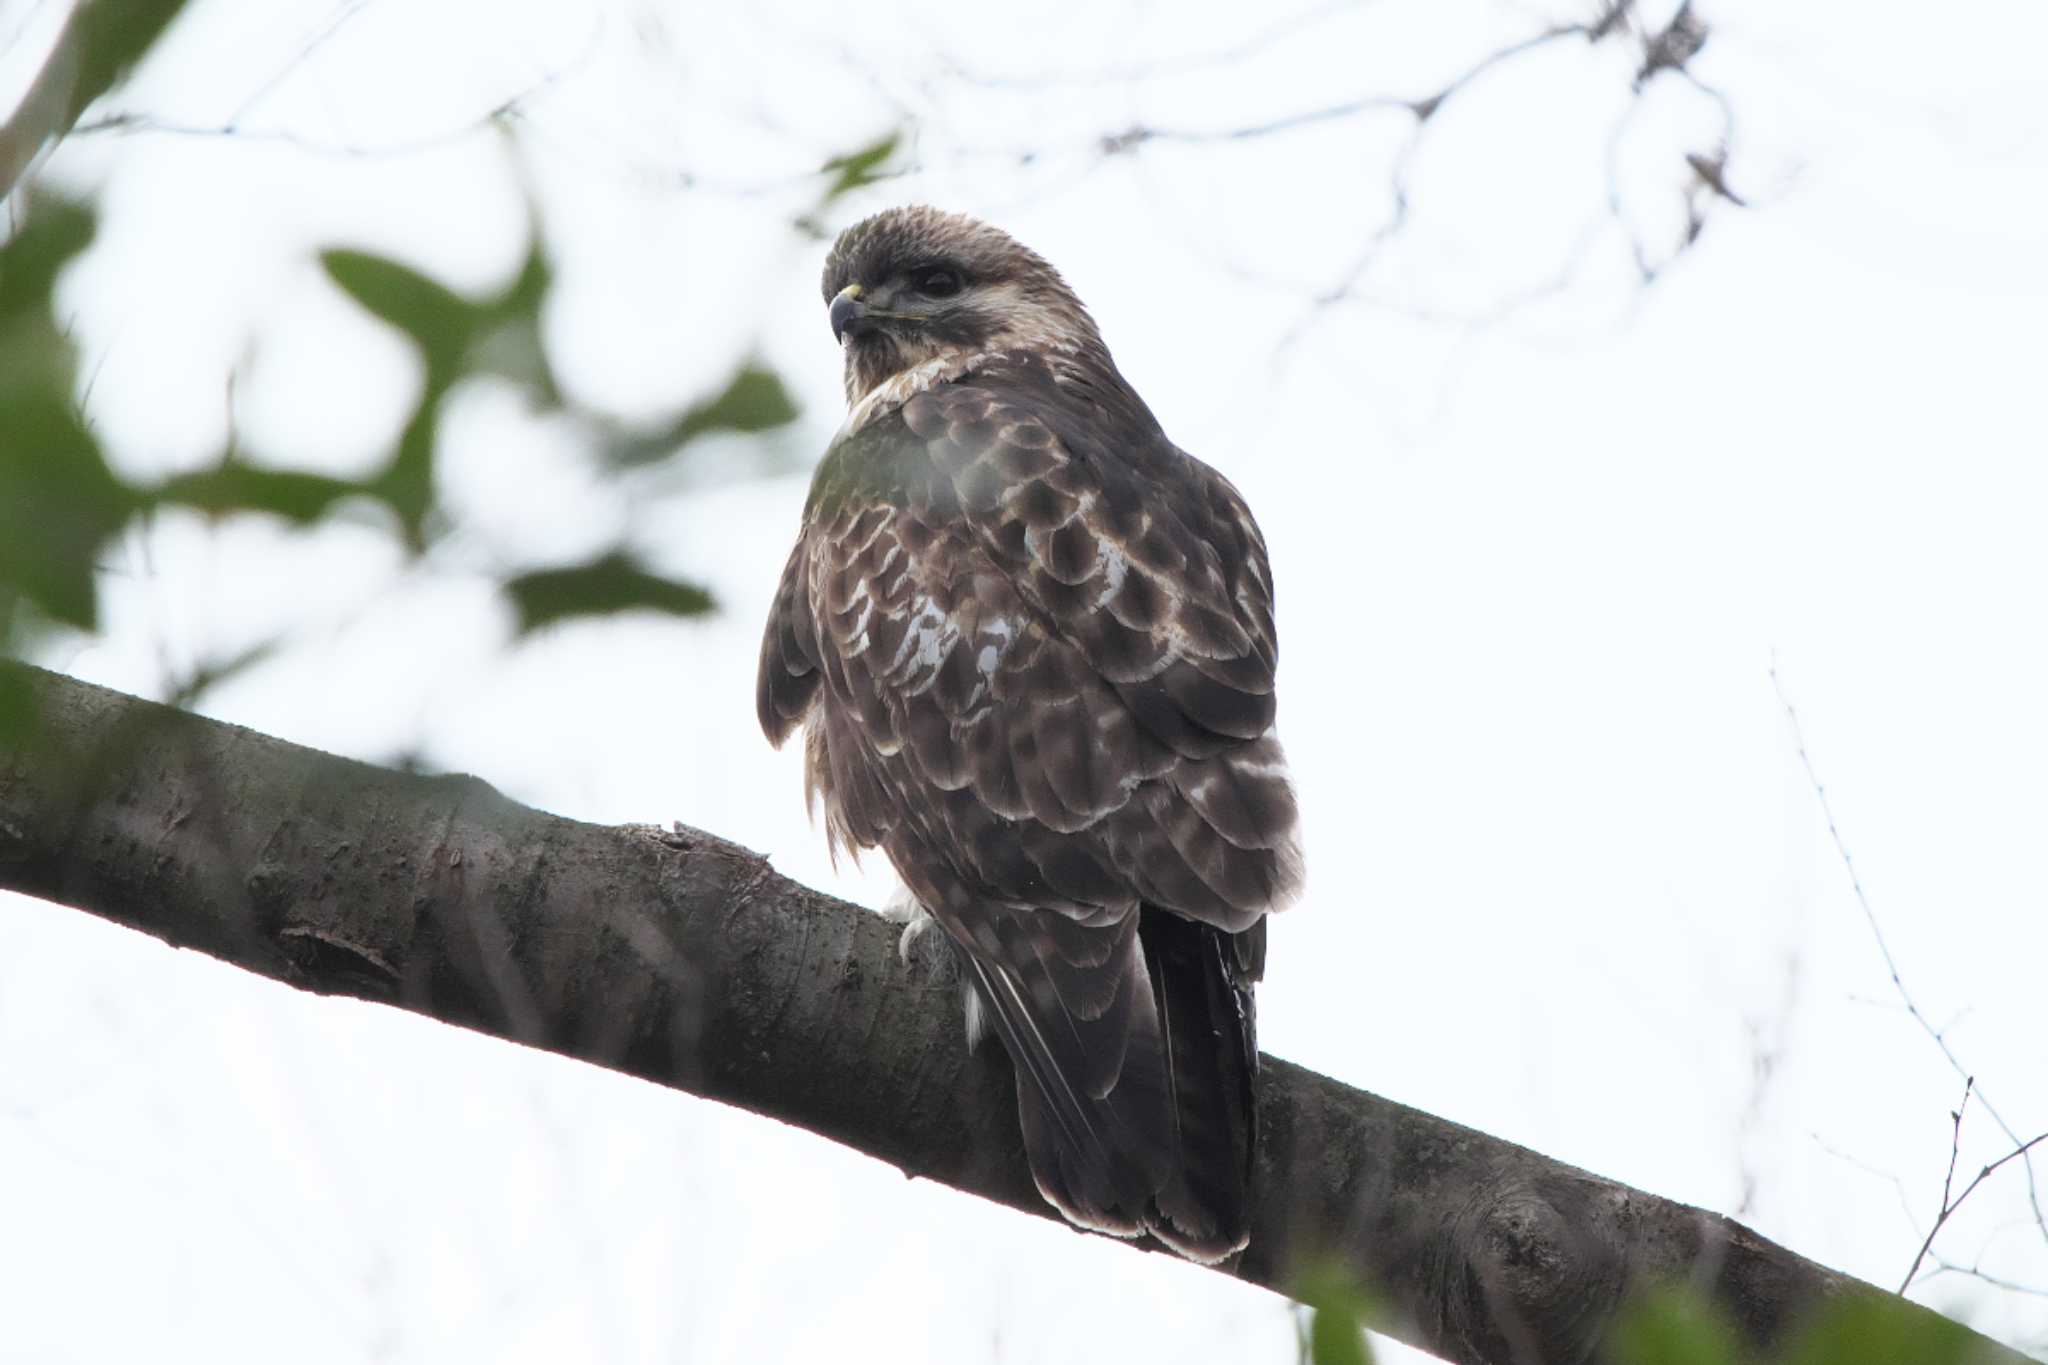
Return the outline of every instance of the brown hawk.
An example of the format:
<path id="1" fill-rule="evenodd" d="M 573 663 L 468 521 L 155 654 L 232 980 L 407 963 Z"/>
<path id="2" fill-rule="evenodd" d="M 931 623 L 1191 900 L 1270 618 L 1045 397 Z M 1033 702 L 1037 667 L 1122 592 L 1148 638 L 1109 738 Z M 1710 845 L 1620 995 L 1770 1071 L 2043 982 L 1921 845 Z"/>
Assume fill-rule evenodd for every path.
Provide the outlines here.
<path id="1" fill-rule="evenodd" d="M 1276 641 L 1266 545 L 1243 499 L 1224 477 L 1176 448 L 1115 366 L 1089 313 L 1049 263 L 990 225 L 923 206 L 879 213 L 842 233 L 825 263 L 823 291 L 844 356 L 849 415 L 818 468 L 766 628 L 758 676 L 758 718 L 772 743 L 807 726 L 807 781 L 835 848 L 880 848 L 958 952 L 965 980 L 1014 1061 L 1023 1140 L 1039 1191 L 1072 1222 L 1116 1236 L 1151 1234 L 1188 1258 L 1215 1262 L 1246 1245 L 1255 1129 L 1253 988 L 1263 969 L 1266 913 L 1290 900 L 1302 880 L 1295 803 L 1274 729 Z"/>

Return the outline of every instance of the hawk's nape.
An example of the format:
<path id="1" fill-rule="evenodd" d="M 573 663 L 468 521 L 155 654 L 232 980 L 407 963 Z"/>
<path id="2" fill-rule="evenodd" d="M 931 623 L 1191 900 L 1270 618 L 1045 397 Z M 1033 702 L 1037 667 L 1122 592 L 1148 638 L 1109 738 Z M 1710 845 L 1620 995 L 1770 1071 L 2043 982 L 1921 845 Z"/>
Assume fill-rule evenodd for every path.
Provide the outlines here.
<path id="1" fill-rule="evenodd" d="M 1021 1126 L 1038 1188 L 1075 1223 L 1119 1236 L 1150 1233 L 1186 1256 L 1213 1262 L 1244 1246 L 1255 1148 L 1253 987 L 1263 968 L 1265 915 L 1293 897 L 1301 881 L 1296 811 L 1273 721 L 1277 644 L 1265 544 L 1243 500 L 1222 476 L 1175 448 L 1116 368 L 1086 312 L 1049 265 L 992 227 L 929 209 L 882 213 L 845 232 L 828 259 L 825 293 L 846 354 L 850 417 L 819 467 L 763 639 L 756 708 L 772 742 L 807 727 L 807 780 L 836 846 L 883 849 L 919 904 L 943 926 L 1016 1068 Z"/>

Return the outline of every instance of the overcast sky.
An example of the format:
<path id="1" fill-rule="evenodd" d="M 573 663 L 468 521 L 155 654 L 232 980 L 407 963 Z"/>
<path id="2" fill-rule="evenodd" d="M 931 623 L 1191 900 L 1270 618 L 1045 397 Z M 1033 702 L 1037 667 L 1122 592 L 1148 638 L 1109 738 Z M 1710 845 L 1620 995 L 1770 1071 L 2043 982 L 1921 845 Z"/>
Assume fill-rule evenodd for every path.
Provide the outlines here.
<path id="1" fill-rule="evenodd" d="M 81 135 L 41 175 L 101 199 L 100 242 L 62 284 L 99 428 L 123 471 L 152 476 L 205 461 L 227 433 L 270 462 L 357 475 L 377 467 L 418 386 L 409 350 L 327 285 L 312 252 L 334 242 L 391 252 L 468 291 L 499 284 L 525 252 L 530 193 L 560 271 L 547 342 L 576 396 L 629 417 L 674 411 L 757 353 L 787 376 L 805 416 L 774 442 L 791 475 L 740 479 L 753 448 L 703 448 L 679 496 L 608 484 L 571 440 L 489 385 L 456 396 L 440 471 L 461 534 L 413 567 L 380 528 L 160 519 L 109 556 L 102 639 L 61 642 L 48 663 L 138 693 L 282 632 L 293 647 L 207 696 L 206 712 L 336 752 L 472 771 L 519 799 L 583 820 L 692 822 L 767 853 L 788 875 L 874 905 L 892 886 L 881 865 L 834 871 L 802 810 L 798 755 L 768 751 L 750 713 L 755 642 L 814 461 L 840 419 L 837 356 L 815 288 L 823 245 L 791 226 L 819 198 L 821 161 L 902 128 L 904 174 L 828 208 L 828 228 L 890 203 L 925 200 L 997 220 L 1064 270 L 1171 435 L 1243 488 L 1270 539 L 1284 648 L 1280 717 L 1305 807 L 1311 889 L 1274 927 L 1260 1022 L 1268 1051 L 1645 1189 L 1732 1214 L 1810 1258 L 1895 1286 L 1937 1206 L 1962 1079 L 1902 1005 L 1797 749 L 1788 698 L 1903 983 L 2014 1132 L 2048 1129 L 2048 710 L 2048 463 L 2041 423 L 2048 150 L 2038 71 L 2048 12 L 2020 2 L 1923 9 L 1714 0 L 1696 85 L 1666 75 L 1635 96 L 1631 50 L 1563 40 L 1490 69 L 1428 123 L 1370 110 L 1257 137 L 1207 138 L 1368 95 L 1422 96 L 1556 16 L 1531 4 L 1087 5 L 1031 18 L 995 6 L 199 0 L 117 105 L 156 130 Z M 1263 1292 L 928 1186 L 808 1136 L 682 1095 L 356 1002 L 306 997 L 66 910 L 0 897 L 0 1360 L 614 1361 L 1292 1359 L 1290 1310 Z M 715 620 L 586 622 L 516 645 L 490 570 L 571 560 L 619 538 L 718 594 Z M 1977 1194 L 1935 1248 L 2033 1294 L 1940 1275 L 1915 1296 L 2048 1351 L 2048 1243 L 2015 1164 Z M 63 0 L 0 2 L 0 97 L 12 100 L 64 15 Z M 1682 255 L 1687 154 L 1728 138 L 1730 189 Z M 1977 1100 L 1961 1129 L 1965 1172 L 2013 1145 Z M 1107 156 L 1102 139 L 1139 127 L 1179 134 Z M 512 101 L 510 138 L 481 123 Z"/>

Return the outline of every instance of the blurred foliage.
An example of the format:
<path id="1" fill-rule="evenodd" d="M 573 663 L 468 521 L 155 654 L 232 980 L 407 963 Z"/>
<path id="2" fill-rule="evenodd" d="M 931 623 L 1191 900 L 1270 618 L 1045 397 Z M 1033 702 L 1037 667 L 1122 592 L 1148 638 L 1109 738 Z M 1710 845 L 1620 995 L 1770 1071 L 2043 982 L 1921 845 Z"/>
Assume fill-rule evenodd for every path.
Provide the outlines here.
<path id="1" fill-rule="evenodd" d="M 1348 1270 L 1335 1265 L 1316 1268 L 1304 1276 L 1292 1295 L 1309 1313 L 1301 1357 L 1306 1365 L 1371 1365 L 1374 1357 L 1364 1331 L 1364 1324 L 1374 1317 L 1373 1303 Z"/>
<path id="2" fill-rule="evenodd" d="M 650 433 L 622 433 L 608 443 L 605 451 L 613 463 L 624 467 L 644 464 L 665 457 L 682 446 L 701 437 L 717 433 L 757 434 L 794 421 L 798 410 L 779 377 L 772 372 L 751 364 L 742 367 L 723 392 L 686 410 L 674 421 Z"/>
<path id="3" fill-rule="evenodd" d="M 95 0 L 78 8 L 76 20 L 85 26 L 85 41 L 81 44 L 77 78 L 71 96 L 71 119 L 125 76 L 139 62 L 184 7 L 185 0 Z"/>
<path id="4" fill-rule="evenodd" d="M 159 504 L 178 505 L 217 515 L 250 510 L 268 511 L 302 527 L 321 520 L 338 503 L 365 490 L 358 483 L 300 471 L 278 470 L 250 464 L 232 451 L 214 467 L 172 477 L 157 488 L 154 495 Z"/>
<path id="5" fill-rule="evenodd" d="M 79 357 L 53 302 L 61 274 L 92 243 L 96 215 L 87 205 L 23 193 L 0 232 L 0 658 L 27 653 L 51 629 L 96 630 L 100 620 L 97 574 L 110 541 L 160 509 L 185 509 L 213 519 L 266 515 L 302 529 L 367 510 L 390 528 L 409 556 L 420 557 L 455 526 L 436 500 L 436 461 L 448 397 L 469 380 L 488 379 L 514 386 L 536 420 L 566 416 L 599 466 L 618 479 L 679 467 L 680 456 L 707 437 L 759 435 L 793 423 L 798 409 L 779 377 L 753 360 L 742 364 L 714 392 L 651 424 L 627 424 L 564 396 L 548 357 L 541 327 L 554 276 L 536 223 L 528 255 L 511 281 L 490 297 L 471 298 L 398 261 L 349 248 L 328 249 L 319 259 L 331 283 L 372 316 L 409 339 L 421 363 L 422 388 L 393 445 L 367 478 L 335 477 L 251 457 L 234 439 L 207 465 L 151 483 L 123 477 L 111 468 L 79 396 Z M 47 141 L 65 135 L 86 108 L 144 58 L 183 8 L 183 0 L 95 0 L 75 8 L 29 91 L 0 130 L 0 196 Z M 672 617 L 709 612 L 714 602 L 701 586 L 651 567 L 623 539 L 578 564 L 506 566 L 498 577 L 522 635 L 577 617 L 642 609 Z M 822 166 L 819 208 L 889 175 L 902 136 L 893 132 Z M 268 640 L 167 683 L 173 701 L 189 704 L 210 686 L 277 653 L 280 641 Z M 31 725 L 27 690 L 0 671 L 0 744 Z"/>
<path id="6" fill-rule="evenodd" d="M 433 467 L 444 400 L 457 383 L 474 376 L 493 375 L 518 383 L 538 410 L 560 410 L 564 405 L 539 339 L 540 317 L 552 276 L 537 232 L 527 258 L 516 278 L 495 297 L 478 302 L 467 299 L 400 263 L 354 250 L 336 249 L 322 253 L 322 264 L 333 282 L 369 313 L 411 338 L 422 363 L 426 382 L 389 463 L 379 474 L 354 489 L 382 502 L 396 517 L 409 546 L 418 551 L 427 543 L 426 521 L 433 503 Z"/>
<path id="7" fill-rule="evenodd" d="M 817 240 L 830 241 L 834 234 L 828 224 L 826 211 L 840 198 L 901 173 L 901 167 L 890 165 L 903 143 L 905 135 L 899 130 L 893 130 L 855 151 L 828 159 L 819 171 L 828 178 L 816 204 L 795 218 L 793 226 Z"/>
<path id="8" fill-rule="evenodd" d="M 519 629 L 523 634 L 571 617 L 614 613 L 631 609 L 650 609 L 684 617 L 711 611 L 714 602 L 702 589 L 650 572 L 626 554 L 615 552 L 578 566 L 530 572 L 509 579 L 505 586 L 518 611 Z"/>
<path id="9" fill-rule="evenodd" d="M 58 274 L 92 241 L 93 217 L 78 206 L 55 201 L 30 202 L 25 227 L 0 249 L 0 609 L 11 632 L 27 630 L 22 608 L 33 608 L 44 620 L 90 630 L 98 624 L 93 576 L 99 544 L 121 528 L 139 502 L 109 470 L 71 397 L 76 350 L 54 315 L 50 300 Z"/>
<path id="10" fill-rule="evenodd" d="M 1987 1342 L 1961 1324 L 1896 1296 L 1872 1291 L 1834 1301 L 1783 1351 L 1767 1357 L 1748 1349 L 1725 1313 L 1701 1295 L 1680 1289 L 1666 1288 L 1646 1294 L 1624 1309 L 1604 1357 L 1613 1365 L 1967 1365 L 1987 1359 Z"/>
<path id="11" fill-rule="evenodd" d="M 1782 1351 L 1766 1357 L 1750 1349 L 1720 1306 L 1684 1287 L 1665 1286 L 1646 1292 L 1625 1305 L 1598 1357 L 1605 1365 L 1976 1365 L 1989 1359 L 1987 1342 L 1959 1323 L 1898 1297 L 1873 1291 L 1834 1301 Z M 1369 1365 L 1373 1358 L 1364 1330 L 1378 1317 L 1375 1301 L 1343 1267 L 1325 1266 L 1305 1274 L 1291 1294 L 1308 1313 L 1300 1354 L 1305 1365 Z"/>
<path id="12" fill-rule="evenodd" d="M 1697 1294 L 1663 1287 L 1644 1295 L 1624 1309 L 1608 1346 L 1608 1359 L 1616 1365 L 1728 1365 L 1747 1360 L 1733 1327 L 1713 1305 Z"/>
<path id="13" fill-rule="evenodd" d="M 21 653 L 50 626 L 92 631 L 99 621 L 95 576 L 105 547 L 132 522 L 163 508 L 187 508 L 217 518 L 262 514 L 302 527 L 316 526 L 347 505 L 380 509 L 409 554 L 419 556 L 449 530 L 450 520 L 436 505 L 435 464 L 446 400 L 459 385 L 490 378 L 517 387 L 535 418 L 570 415 L 593 456 L 616 476 L 676 459 L 707 436 L 766 433 L 795 421 L 798 409 L 778 376 L 750 360 L 714 392 L 646 430 L 583 407 L 563 396 L 542 343 L 542 319 L 553 277 L 540 235 L 513 280 L 489 298 L 469 298 L 399 262 L 351 249 L 326 250 L 319 259 L 332 283 L 362 308 L 409 339 L 420 360 L 424 383 L 393 448 L 367 478 L 350 479 L 279 467 L 250 458 L 233 442 L 210 465 L 153 483 L 123 479 L 111 469 L 77 396 L 78 355 L 54 308 L 59 277 L 93 240 L 95 214 L 85 205 L 39 196 L 24 204 L 16 232 L 0 246 L 0 656 Z M 522 635 L 577 616 L 645 610 L 668 616 L 698 615 L 714 605 L 701 586 L 650 567 L 621 542 L 578 565 L 507 568 L 500 577 Z M 189 701 L 218 680 L 271 655 L 267 643 L 172 684 L 174 700 Z M 29 723 L 18 690 L 0 693 L 0 740 Z"/>
<path id="14" fill-rule="evenodd" d="M 0 750 L 18 749 L 28 736 L 34 716 L 35 697 L 27 675 L 0 669 Z"/>
<path id="15" fill-rule="evenodd" d="M 1957 1322 L 1895 1296 L 1874 1294 L 1834 1305 L 1785 1357 L 1786 1365 L 1876 1365 L 1880 1362 L 1898 1362 L 1902 1365 L 1966 1365 L 1986 1358 L 1983 1340 Z"/>
<path id="16" fill-rule="evenodd" d="M 183 8 L 185 0 L 92 0 L 75 5 L 39 70 L 0 129 L 0 198 L 6 197 L 46 143 L 60 137 L 74 125 L 85 108 L 120 81 L 141 60 Z"/>
<path id="17" fill-rule="evenodd" d="M 901 132 L 893 131 L 861 149 L 827 160 L 821 170 L 832 177 L 824 190 L 824 202 L 829 202 L 887 177 L 885 166 L 901 144 Z"/>

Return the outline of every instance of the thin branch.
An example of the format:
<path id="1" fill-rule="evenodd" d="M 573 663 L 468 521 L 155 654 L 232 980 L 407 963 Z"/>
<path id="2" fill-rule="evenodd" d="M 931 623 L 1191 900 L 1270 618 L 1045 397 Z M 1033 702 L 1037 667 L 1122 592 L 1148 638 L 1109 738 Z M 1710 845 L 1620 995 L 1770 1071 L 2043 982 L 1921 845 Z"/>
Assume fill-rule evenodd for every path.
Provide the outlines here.
<path id="1" fill-rule="evenodd" d="M 144 135 L 226 140 L 282 145 L 311 156 L 339 160 L 396 160 L 444 149 L 488 132 L 499 131 L 523 123 L 529 108 L 555 89 L 568 76 L 586 66 L 595 48 L 595 32 L 582 51 L 555 67 L 473 119 L 450 127 L 380 144 L 325 141 L 288 128 L 251 128 L 242 124 L 249 111 L 361 10 L 368 0 L 358 0 L 303 48 L 298 58 L 270 78 L 227 119 L 219 123 L 193 123 L 164 118 L 142 111 L 121 111 L 76 126 L 72 136 L 105 135 L 125 136 Z"/>
<path id="2" fill-rule="evenodd" d="M 1948 1194 L 1955 1166 L 1955 1155 L 1952 1151 L 1949 1173 L 1949 1180 L 1945 1180 L 1942 1210 L 1927 1234 L 1904 1281 L 1900 1285 L 1899 1293 L 1903 1294 L 1912 1283 L 1935 1238 L 1949 1219 L 1968 1199 L 1983 1182 L 2008 1162 L 2017 1158 L 2024 1159 L 2031 1149 L 2048 1140 L 2048 1132 L 2043 1132 L 1984 1166 L 1958 1196 L 1951 1203 Z M 1959 1143 L 1961 1116 L 1960 1109 L 1956 1114 L 1957 1138 Z"/>
<path id="3" fill-rule="evenodd" d="M 230 121 L 217 124 L 195 124 L 165 119 L 145 112 L 124 111 L 78 125 L 73 136 L 114 135 L 120 136 L 151 135 L 185 138 L 218 139 L 282 145 L 315 157 L 340 160 L 365 160 L 402 159 L 453 146 L 518 119 L 523 95 L 503 102 L 480 117 L 463 124 L 386 143 L 370 144 L 325 141 L 285 128 L 249 128 Z"/>
<path id="4" fill-rule="evenodd" d="M 119 6 L 81 0 L 73 7 L 42 66 L 11 117 L 0 128 L 0 199 L 5 199 L 46 149 L 66 136 L 89 105 L 125 77 L 131 65 L 142 59 L 183 7 L 184 0 L 129 0 Z"/>
<path id="5" fill-rule="evenodd" d="M 1167 127 L 1141 122 L 1099 137 L 1097 150 L 1105 157 L 1133 154 L 1150 143 L 1213 144 L 1270 138 L 1330 123 L 1390 112 L 1404 113 L 1414 121 L 1389 170 L 1392 210 L 1332 281 L 1316 290 L 1276 347 L 1276 357 L 1284 357 L 1322 317 L 1339 305 L 1366 301 L 1361 289 L 1369 275 L 1411 221 L 1409 183 L 1427 131 L 1442 108 L 1500 66 L 1568 38 L 1596 44 L 1621 35 L 1630 36 L 1641 51 L 1630 81 L 1631 99 L 1607 136 L 1607 219 L 1621 230 L 1642 287 L 1653 285 L 1670 265 L 1697 243 L 1714 204 L 1744 206 L 1745 200 L 1730 187 L 1727 172 L 1734 140 L 1734 116 L 1726 94 L 1697 77 L 1687 65 L 1706 43 L 1710 29 L 1686 3 L 1660 31 L 1643 31 L 1635 20 L 1633 0 L 1612 0 L 1590 21 L 1546 26 L 1482 56 L 1430 94 L 1415 96 L 1369 92 L 1336 102 L 1239 125 L 1207 128 Z M 1712 100 L 1720 112 L 1721 133 L 1712 149 L 1686 152 L 1682 159 L 1690 178 L 1685 189 L 1685 226 L 1676 243 L 1654 249 L 1630 227 L 1615 152 L 1654 79 L 1669 72 Z M 1578 275 L 1603 235 L 1598 224 L 1578 237 L 1556 277 L 1514 292 L 1469 315 L 1444 320 L 1398 305 L 1394 310 L 1422 321 L 1447 322 L 1470 333 L 1493 326 L 1556 292 Z"/>
<path id="6" fill-rule="evenodd" d="M 370 0 L 347 0 L 328 23 L 305 42 L 293 58 L 260 85 L 236 107 L 225 122 L 228 127 L 239 127 L 250 113 L 307 63 L 324 46 L 369 5 Z"/>
<path id="7" fill-rule="evenodd" d="M 1936 1217 L 1923 1240 L 1912 1264 L 1900 1285 L 1898 1293 L 1904 1294 L 1912 1282 L 1934 1239 L 1953 1212 L 1955 1207 L 1950 1201 L 1953 1179 L 1959 1155 L 1963 1119 L 1974 1084 L 1974 1078 L 1966 1078 L 1963 1096 L 1957 1108 L 1952 1113 L 1952 1141 L 1950 1157 L 1944 1179 L 1940 1206 Z"/>
<path id="8" fill-rule="evenodd" d="M 1920 1224 L 1904 1182 L 1897 1174 L 1881 1169 L 1857 1156 L 1833 1146 L 1816 1132 L 1809 1132 L 1810 1139 L 1828 1155 L 1874 1178 L 1886 1181 L 1893 1188 L 1898 1204 L 1907 1224 L 1917 1236 L 1920 1231 Z"/>
<path id="9" fill-rule="evenodd" d="M 1800 717 L 1785 690 L 1774 658 L 1769 671 L 1770 681 L 1792 729 L 1797 756 L 1817 799 L 1830 837 L 1849 878 L 1852 892 L 1879 950 L 1885 969 L 1903 1007 L 1939 1050 L 1957 1076 L 1973 1088 L 1981 1106 L 2015 1147 L 2027 1176 L 2028 1195 L 2035 1222 L 2044 1239 L 2048 1241 L 2048 1212 L 2044 1212 L 2032 1159 L 2026 1154 L 2039 1139 L 2028 1141 L 2002 1116 L 1985 1089 L 1974 1085 L 1973 1072 L 1962 1063 L 1943 1032 L 1930 1021 L 1908 989 L 1842 835 L 1825 788 L 1812 761 Z"/>
<path id="10" fill-rule="evenodd" d="M 2048 1288 L 2005 1278 L 1985 1272 L 1977 1265 L 1966 1266 L 1944 1260 L 1937 1254 L 1930 1253 L 1931 1269 L 1920 1278 L 1923 1282 L 1945 1274 L 1955 1274 L 1979 1281 L 2002 1291 L 2033 1297 L 2048 1299 Z"/>
<path id="11" fill-rule="evenodd" d="M 946 60 L 947 72 L 964 83 L 987 89 L 1040 92 L 1056 89 L 1106 85 L 1125 86 L 1192 74 L 1220 66 L 1234 65 L 1253 57 L 1338 14 L 1358 7 L 1357 0 L 1329 0 L 1278 20 L 1234 44 L 1194 54 L 1148 62 L 1020 76 L 994 75 L 972 69 L 957 59 Z"/>
<path id="12" fill-rule="evenodd" d="M 1119 154 L 1153 141 L 1200 143 L 1252 140 L 1294 132 L 1307 127 L 1375 112 L 1401 111 L 1413 117 L 1418 124 L 1426 123 L 1452 98 L 1499 65 L 1563 38 L 1592 36 L 1593 27 L 1584 23 L 1546 28 L 1488 54 L 1430 94 L 1418 97 L 1371 94 L 1250 124 L 1214 129 L 1178 129 L 1139 124 L 1118 133 L 1103 136 L 1101 147 L 1106 154 Z"/>

